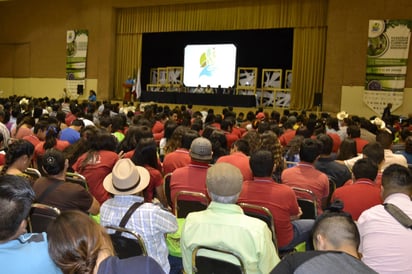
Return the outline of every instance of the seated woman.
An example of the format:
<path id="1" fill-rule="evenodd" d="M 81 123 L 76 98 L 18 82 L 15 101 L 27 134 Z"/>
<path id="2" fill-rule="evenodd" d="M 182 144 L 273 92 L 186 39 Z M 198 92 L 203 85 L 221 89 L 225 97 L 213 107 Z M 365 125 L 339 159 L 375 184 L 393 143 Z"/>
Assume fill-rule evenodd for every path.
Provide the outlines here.
<path id="1" fill-rule="evenodd" d="M 46 175 L 35 181 L 33 188 L 36 194 L 36 201 L 42 203 L 57 207 L 62 211 L 74 209 L 95 215 L 99 213 L 100 206 L 97 200 L 82 186 L 78 184 L 66 182 L 65 178 L 68 166 L 68 161 L 62 152 L 56 149 L 47 149 L 42 159 L 42 168 Z"/>
<path id="2" fill-rule="evenodd" d="M 0 173 L 1 176 L 6 174 L 11 175 L 16 175 L 21 176 L 29 180 L 30 183 L 33 184 L 34 180 L 32 177 L 24 173 L 27 168 L 31 166 L 32 162 L 32 158 L 34 151 L 34 146 L 28 141 L 21 139 L 17 139 L 11 144 L 9 144 L 7 152 L 5 156 L 5 163 Z"/>
<path id="3" fill-rule="evenodd" d="M 137 146 L 131 159 L 135 165 L 142 166 L 146 168 L 149 172 L 150 176 L 149 186 L 143 191 L 145 202 L 152 202 L 154 198 L 157 198 L 163 206 L 167 207 L 167 201 L 163 191 L 163 177 L 161 171 L 160 162 L 157 155 L 157 147 L 155 142 L 153 138 L 142 138 Z"/>
<path id="4" fill-rule="evenodd" d="M 49 245 L 49 253 L 52 259 L 63 273 L 83 273 L 88 274 L 95 273 L 99 274 L 112 273 L 121 273 L 125 274 L 132 273 L 142 273 L 159 274 L 164 272 L 157 262 L 149 256 L 138 256 L 120 260 L 118 257 L 114 256 L 114 250 L 110 238 L 103 228 L 85 214 L 79 211 L 70 210 L 61 213 L 49 226 L 47 233 Z"/>
<path id="5" fill-rule="evenodd" d="M 41 158 L 47 149 L 54 148 L 58 149 L 58 150 L 62 151 L 70 145 L 71 144 L 67 141 L 61 140 L 58 138 L 60 132 L 60 128 L 58 127 L 57 123 L 50 123 L 48 127 L 47 128 L 46 133 L 45 140 L 38 143 L 35 147 L 35 149 L 33 157 L 33 163 L 35 168 L 39 169 L 40 172 L 42 172 L 41 165 Z"/>
<path id="6" fill-rule="evenodd" d="M 74 171 L 83 175 L 88 183 L 90 193 L 97 199 L 100 205 L 112 196 L 104 189 L 102 184 L 105 177 L 111 172 L 113 167 L 119 158 L 118 154 L 115 151 L 118 143 L 115 137 L 111 134 L 103 132 L 89 138 L 88 138 L 90 146 L 89 150 L 81 155 L 72 166 Z"/>

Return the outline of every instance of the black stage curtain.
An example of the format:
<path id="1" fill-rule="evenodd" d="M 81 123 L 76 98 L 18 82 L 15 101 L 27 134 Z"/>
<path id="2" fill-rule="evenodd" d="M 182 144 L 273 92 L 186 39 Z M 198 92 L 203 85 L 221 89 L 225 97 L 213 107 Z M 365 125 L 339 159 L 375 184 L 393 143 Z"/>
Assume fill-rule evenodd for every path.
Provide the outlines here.
<path id="1" fill-rule="evenodd" d="M 175 92 L 154 92 L 142 91 L 140 99 L 141 102 L 155 102 L 159 103 L 182 104 L 202 105 L 219 106 L 248 107 L 256 107 L 256 97 L 253 95 L 230 95 L 208 94 L 198 94 Z"/>

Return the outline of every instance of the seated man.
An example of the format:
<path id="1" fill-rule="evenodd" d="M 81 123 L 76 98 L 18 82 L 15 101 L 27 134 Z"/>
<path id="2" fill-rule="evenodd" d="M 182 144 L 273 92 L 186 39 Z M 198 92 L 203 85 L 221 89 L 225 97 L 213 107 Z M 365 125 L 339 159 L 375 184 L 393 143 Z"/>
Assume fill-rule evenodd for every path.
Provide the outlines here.
<path id="1" fill-rule="evenodd" d="M 362 158 L 357 161 L 353 167 L 352 171 L 354 176 L 355 181 L 351 184 L 346 185 L 337 189 L 333 194 L 332 201 L 336 200 L 340 200 L 343 202 L 344 206 L 343 210 L 351 214 L 354 221 L 356 221 L 364 210 L 371 208 L 371 207 L 382 203 L 380 192 L 381 192 L 380 187 L 375 182 L 378 171 L 378 167 L 374 161 L 368 158 Z"/>
<path id="2" fill-rule="evenodd" d="M 366 141 L 368 140 L 363 139 L 360 137 L 361 133 L 360 131 L 360 127 L 356 125 L 351 125 L 347 127 L 347 132 L 348 138 L 354 139 L 356 143 L 357 153 L 362 153 L 363 147 L 370 142 Z"/>
<path id="3" fill-rule="evenodd" d="M 393 164 L 397 164 L 401 165 L 405 167 L 408 167 L 406 159 L 403 155 L 398 154 L 394 154 L 392 150 L 393 136 L 393 134 L 388 132 L 387 130 L 379 130 L 376 136 L 376 142 L 380 143 L 384 150 L 384 161 L 381 168 L 383 170 L 387 167 Z M 354 164 L 358 159 L 362 157 L 363 156 L 358 156 L 344 161 L 345 164 L 350 170 Z"/>
<path id="4" fill-rule="evenodd" d="M 249 144 L 245 139 L 239 139 L 231 145 L 230 153 L 231 154 L 219 157 L 216 163 L 220 163 L 222 162 L 229 163 L 239 168 L 243 176 L 243 180 L 253 180 L 253 175 L 249 163 L 249 153 L 250 149 Z"/>
<path id="5" fill-rule="evenodd" d="M 65 179 L 68 166 L 68 160 L 61 151 L 52 148 L 47 150 L 42 159 L 42 167 L 46 175 L 41 177 L 35 181 L 33 188 L 36 194 L 36 201 L 42 203 L 56 207 L 62 211 L 74 209 L 74 210 L 78 210 L 95 215 L 99 214 L 100 206 L 98 201 L 81 185 L 74 183 L 66 182 Z"/>
<path id="6" fill-rule="evenodd" d="M 282 183 L 283 183 L 291 187 L 297 187 L 310 190 L 314 193 L 317 199 L 317 208 L 318 214 L 322 214 L 322 208 L 326 206 L 327 198 L 329 194 L 329 179 L 325 174 L 315 169 L 314 163 L 320 154 L 321 149 L 321 145 L 319 141 L 308 138 L 305 138 L 300 146 L 299 157 L 300 155 L 300 161 L 297 166 L 286 169 L 282 172 L 281 177 Z"/>
<path id="7" fill-rule="evenodd" d="M 363 255 L 362 261 L 379 273 L 412 273 L 412 262 L 411 258 L 412 246 L 412 229 L 407 229 L 386 210 L 383 205 L 377 205 L 361 213 L 358 221 L 358 225 L 361 237 L 361 244 L 359 250 Z M 412 176 L 408 168 L 398 164 L 394 164 L 384 169 L 382 177 L 382 197 L 385 203 L 394 205 L 412 219 L 412 203 L 411 199 L 412 191 Z"/>
<path id="8" fill-rule="evenodd" d="M 34 274 L 55 273 L 62 273 L 49 257 L 46 233 L 38 234 L 27 233 L 26 229 L 27 225 L 26 219 L 29 214 L 32 204 L 35 198 L 35 193 L 25 179 L 19 176 L 9 175 L 2 175 L 0 178 L 0 256 L 1 272 L 9 274 L 34 273 Z"/>
<path id="9" fill-rule="evenodd" d="M 227 163 L 219 163 L 208 169 L 206 182 L 209 195 L 212 201 L 207 209 L 203 211 L 190 213 L 187 217 L 182 231 L 181 242 L 182 256 L 184 269 L 186 273 L 192 273 L 192 251 L 199 245 L 222 248 L 236 252 L 243 260 L 247 273 L 269 273 L 279 261 L 279 258 L 273 243 L 271 233 L 266 223 L 256 218 L 250 217 L 245 215 L 240 207 L 236 203 L 240 193 L 242 186 L 243 177 L 239 169 L 232 165 Z M 219 256 L 219 259 L 231 260 L 225 256 Z"/>
<path id="10" fill-rule="evenodd" d="M 335 161 L 335 157 L 332 156 L 333 140 L 329 135 L 325 134 L 319 134 L 316 138 L 322 143 L 322 147 L 320 155 L 318 159 L 315 163 L 315 168 L 320 171 L 324 173 L 336 183 L 336 188 L 340 187 L 347 181 L 351 179 L 351 173 L 349 169 L 345 166 L 340 164 Z"/>
<path id="11" fill-rule="evenodd" d="M 350 167 L 346 164 L 349 160 L 350 161 L 352 162 L 350 168 L 352 171 L 353 166 L 358 160 L 363 158 L 367 158 L 374 162 L 378 167 L 378 172 L 375 181 L 376 185 L 380 188 L 381 185 L 382 169 L 383 166 L 385 161 L 384 157 L 384 150 L 381 144 L 377 142 L 371 142 L 364 146 L 364 147 L 361 155 L 343 162 L 337 161 L 339 163 L 345 163 L 345 164 L 348 168 Z M 353 184 L 353 179 L 350 179 L 344 184 L 347 185 Z"/>
<path id="12" fill-rule="evenodd" d="M 171 198 L 173 202 L 177 193 L 182 190 L 191 191 L 201 192 L 207 195 L 206 188 L 206 178 L 207 170 L 212 159 L 212 147 L 211 142 L 207 139 L 203 137 L 198 137 L 192 141 L 189 153 L 191 160 L 190 164 L 184 167 L 178 168 L 172 173 L 170 181 Z"/>
<path id="13" fill-rule="evenodd" d="M 229 150 L 232 146 L 232 144 L 238 140 L 239 140 L 240 136 L 240 135 L 236 133 L 236 130 L 234 130 L 234 123 L 232 119 L 232 118 L 229 117 L 222 120 L 221 125 L 221 130 L 224 132 L 227 143 L 227 147 Z"/>
<path id="14" fill-rule="evenodd" d="M 61 131 L 59 139 L 62 140 L 68 141 L 70 144 L 74 144 L 76 142 L 80 139 L 80 132 L 85 126 L 83 120 L 79 119 L 75 119 L 71 124 L 70 126 L 66 128 Z"/>
<path id="15" fill-rule="evenodd" d="M 254 179 L 250 181 L 244 181 L 238 202 L 242 202 L 254 204 L 266 207 L 270 210 L 274 218 L 275 228 L 279 250 L 289 250 L 295 248 L 293 247 L 302 242 L 311 240 L 311 231 L 314 220 L 297 220 L 302 213 L 297 203 L 296 195 L 292 189 L 285 185 L 276 183 L 271 177 L 274 168 L 274 156 L 270 151 L 264 150 L 259 150 L 250 157 L 250 166 L 254 175 Z"/>
<path id="16" fill-rule="evenodd" d="M 144 203 L 142 192 L 149 185 L 150 177 L 149 172 L 143 167 L 137 166 L 128 158 L 118 160 L 113 169 L 112 173 L 108 174 L 103 182 L 104 189 L 115 196 L 102 204 L 101 211 L 100 222 L 102 226 L 111 225 L 119 226 L 121 220 L 131 206 L 137 202 L 142 204 L 133 212 L 125 227 L 141 235 L 145 243 L 148 255 L 155 259 L 162 267 L 165 273 L 169 273 L 170 267 L 168 260 L 168 251 L 164 235 L 168 233 L 174 232 L 178 229 L 176 217 L 156 204 L 150 203 Z M 129 235 L 123 234 L 127 237 Z"/>
<path id="17" fill-rule="evenodd" d="M 360 255 L 357 250 L 360 243 L 359 231 L 351 217 L 344 213 L 331 212 L 321 215 L 317 220 L 314 226 L 313 233 L 313 239 L 315 251 L 298 252 L 287 255 L 276 267 L 270 274 L 305 273 L 328 274 L 333 273 L 377 273 L 360 261 Z"/>

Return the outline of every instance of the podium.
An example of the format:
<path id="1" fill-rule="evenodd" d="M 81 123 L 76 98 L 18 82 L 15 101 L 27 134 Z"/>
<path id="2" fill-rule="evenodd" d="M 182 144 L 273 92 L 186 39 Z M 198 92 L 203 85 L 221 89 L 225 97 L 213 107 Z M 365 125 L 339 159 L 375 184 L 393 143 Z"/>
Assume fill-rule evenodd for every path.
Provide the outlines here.
<path id="1" fill-rule="evenodd" d="M 123 101 L 127 101 L 127 102 L 131 101 L 132 98 L 131 94 L 131 90 L 133 86 L 133 84 L 127 83 L 123 83 L 122 85 L 125 90 L 124 92 L 124 96 Z"/>

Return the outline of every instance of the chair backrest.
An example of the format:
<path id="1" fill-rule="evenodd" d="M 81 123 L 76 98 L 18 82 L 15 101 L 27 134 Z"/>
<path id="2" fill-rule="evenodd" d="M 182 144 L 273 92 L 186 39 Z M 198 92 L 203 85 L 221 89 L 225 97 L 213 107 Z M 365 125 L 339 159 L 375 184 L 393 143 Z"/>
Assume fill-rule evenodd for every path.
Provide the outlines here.
<path id="1" fill-rule="evenodd" d="M 163 191 L 166 198 L 167 202 L 170 207 L 172 207 L 173 203 L 172 199 L 171 198 L 170 181 L 172 173 L 171 172 L 166 174 L 163 177 Z"/>
<path id="2" fill-rule="evenodd" d="M 38 169 L 30 167 L 27 167 L 29 168 L 25 168 L 27 169 L 22 172 L 32 177 L 34 181 L 40 178 L 42 175 Z"/>
<path id="3" fill-rule="evenodd" d="M 174 202 L 174 213 L 177 218 L 185 218 L 190 212 L 201 211 L 206 209 L 210 202 L 209 198 L 205 194 L 200 192 L 188 191 L 180 191 L 175 195 Z"/>
<path id="4" fill-rule="evenodd" d="M 272 239 L 276 249 L 277 249 L 277 243 L 276 232 L 274 222 L 274 218 L 272 214 L 269 209 L 263 206 L 258 205 L 249 203 L 238 203 L 238 204 L 243 210 L 246 215 L 257 218 L 265 222 L 268 226 L 272 234 Z"/>
<path id="5" fill-rule="evenodd" d="M 212 247 L 202 246 L 197 246 L 192 252 L 192 267 L 193 273 L 206 274 L 214 273 L 225 274 L 241 274 L 246 273 L 245 266 L 243 262 L 241 257 L 234 252 L 229 250 L 225 250 Z M 219 259 L 223 255 L 229 255 L 236 259 L 238 263 L 236 264 L 226 261 Z M 204 255 L 198 255 L 199 251 L 206 250 L 217 254 L 219 256 L 213 257 L 208 257 Z"/>
<path id="6" fill-rule="evenodd" d="M 46 204 L 38 203 L 33 203 L 31 207 L 31 209 L 28 220 L 28 231 L 32 233 L 36 233 L 45 232 L 50 222 L 54 220 L 59 214 L 60 216 L 60 210 L 57 208 Z"/>
<path id="7" fill-rule="evenodd" d="M 116 226 L 108 225 L 104 227 L 107 231 L 108 229 L 115 231 L 109 235 L 111 239 L 117 256 L 121 259 L 127 258 L 135 256 L 147 256 L 147 252 L 146 247 L 144 241 L 141 236 L 137 233 L 129 229 Z M 124 236 L 126 234 L 133 237 L 132 238 Z"/>
<path id="8" fill-rule="evenodd" d="M 316 219 L 318 213 L 317 212 L 317 202 L 316 195 L 310 190 L 297 187 L 292 187 L 293 191 L 294 190 L 297 197 L 297 201 L 301 209 L 303 214 L 300 218 L 303 219 Z"/>
<path id="9" fill-rule="evenodd" d="M 87 191 L 88 189 L 88 185 L 85 177 L 82 175 L 78 173 L 74 172 L 66 172 L 66 181 L 69 182 L 78 184 L 85 188 Z"/>

